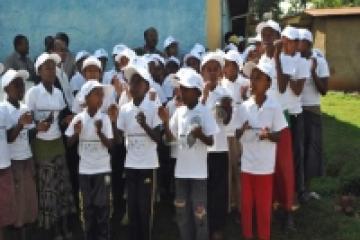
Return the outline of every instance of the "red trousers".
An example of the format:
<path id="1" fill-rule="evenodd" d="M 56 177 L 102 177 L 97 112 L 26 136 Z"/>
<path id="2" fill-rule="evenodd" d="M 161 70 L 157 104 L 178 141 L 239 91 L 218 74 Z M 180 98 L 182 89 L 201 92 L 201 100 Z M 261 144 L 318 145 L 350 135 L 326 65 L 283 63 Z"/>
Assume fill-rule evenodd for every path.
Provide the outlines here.
<path id="1" fill-rule="evenodd" d="M 294 164 L 292 148 L 292 142 L 291 133 L 288 127 L 281 131 L 280 136 L 279 142 L 277 144 L 276 159 L 276 163 L 274 177 L 274 196 L 273 201 L 279 203 L 281 207 L 288 211 L 291 211 L 293 204 L 295 191 L 294 187 L 295 182 L 294 171 Z"/>
<path id="2" fill-rule="evenodd" d="M 270 236 L 272 204 L 273 182 L 273 175 L 256 175 L 242 172 L 240 175 L 241 193 L 241 221 L 243 236 L 248 239 L 249 238 L 253 238 L 253 217 L 254 209 L 255 207 L 257 229 L 258 235 L 258 239 L 265 240 L 269 240 Z"/>

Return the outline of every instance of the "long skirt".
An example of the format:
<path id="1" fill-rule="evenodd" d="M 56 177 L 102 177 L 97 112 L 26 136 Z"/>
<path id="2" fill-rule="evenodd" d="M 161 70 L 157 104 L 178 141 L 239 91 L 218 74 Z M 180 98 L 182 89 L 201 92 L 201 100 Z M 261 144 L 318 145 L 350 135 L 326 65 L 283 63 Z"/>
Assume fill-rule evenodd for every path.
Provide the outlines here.
<path id="1" fill-rule="evenodd" d="M 36 188 L 35 177 L 35 173 L 32 158 L 25 160 L 18 160 L 12 161 L 11 167 L 14 179 L 15 189 L 16 219 L 14 225 L 16 227 L 21 227 L 26 224 L 35 222 L 38 212 L 38 204 Z"/>
<path id="2" fill-rule="evenodd" d="M 38 223 L 40 227 L 47 229 L 51 228 L 55 224 L 62 218 L 76 212 L 76 208 L 71 187 L 70 179 L 65 157 L 65 151 L 62 139 L 58 139 L 47 141 L 37 139 L 34 141 L 33 146 L 34 157 L 36 165 L 38 190 L 39 212 Z"/>
<path id="3" fill-rule="evenodd" d="M 15 199 L 14 184 L 12 172 L 10 167 L 5 169 L 0 169 L 0 228 L 10 225 L 14 224 L 15 220 Z"/>

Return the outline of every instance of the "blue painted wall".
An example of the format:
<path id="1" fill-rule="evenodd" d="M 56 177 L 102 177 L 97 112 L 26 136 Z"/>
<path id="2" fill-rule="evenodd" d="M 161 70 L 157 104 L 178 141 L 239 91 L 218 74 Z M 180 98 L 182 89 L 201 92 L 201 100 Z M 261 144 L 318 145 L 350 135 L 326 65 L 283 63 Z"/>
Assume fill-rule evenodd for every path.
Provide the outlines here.
<path id="1" fill-rule="evenodd" d="M 182 52 L 186 52 L 196 41 L 206 45 L 206 0 L 0 0 L 0 62 L 13 50 L 12 41 L 14 36 L 19 33 L 27 35 L 30 42 L 30 57 L 37 56 L 43 49 L 43 40 L 45 36 L 54 34 L 59 31 L 67 32 L 71 38 L 70 49 L 75 52 L 81 49 L 92 51 L 98 48 L 102 47 L 110 51 L 115 44 L 124 43 L 132 47 L 143 46 L 143 30 L 150 26 L 156 27 L 159 31 L 159 40 L 158 48 L 162 50 L 163 41 L 169 34 L 180 40 L 180 47 Z"/>

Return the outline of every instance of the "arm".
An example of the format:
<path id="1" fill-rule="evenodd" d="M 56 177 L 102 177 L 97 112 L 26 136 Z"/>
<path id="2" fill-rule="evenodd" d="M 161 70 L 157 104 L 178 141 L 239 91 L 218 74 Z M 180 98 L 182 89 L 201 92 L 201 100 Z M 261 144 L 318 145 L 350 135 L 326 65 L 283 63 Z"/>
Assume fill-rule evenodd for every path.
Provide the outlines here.
<path id="1" fill-rule="evenodd" d="M 313 58 L 313 64 L 311 68 L 311 75 L 315 84 L 315 85 L 317 89 L 320 93 L 323 96 L 327 94 L 328 88 L 328 77 L 318 77 L 317 72 L 316 74 L 317 62 L 315 58 Z"/>
<path id="2" fill-rule="evenodd" d="M 151 128 L 146 122 L 146 118 L 144 113 L 142 112 L 141 112 L 136 116 L 137 121 L 142 128 L 143 128 L 146 133 L 154 142 L 159 143 L 160 143 L 161 137 L 160 130 L 159 126 L 154 128 Z"/>
<path id="3" fill-rule="evenodd" d="M 260 140 L 266 140 L 266 139 L 273 142 L 277 143 L 279 140 L 280 136 L 280 132 L 270 132 L 268 128 L 264 128 L 266 129 L 263 129 L 259 136 Z"/>
<path id="4" fill-rule="evenodd" d="M 201 141 L 206 145 L 208 146 L 212 146 L 214 144 L 214 140 L 212 135 L 210 136 L 206 136 L 203 132 L 201 127 L 197 127 L 199 128 L 195 128 L 191 133 L 193 136 Z"/>
<path id="5" fill-rule="evenodd" d="M 97 134 L 99 137 L 102 144 L 109 149 L 111 148 L 113 144 L 113 140 L 106 137 L 104 133 L 100 130 L 102 130 L 102 120 L 97 120 L 95 123 Z"/>

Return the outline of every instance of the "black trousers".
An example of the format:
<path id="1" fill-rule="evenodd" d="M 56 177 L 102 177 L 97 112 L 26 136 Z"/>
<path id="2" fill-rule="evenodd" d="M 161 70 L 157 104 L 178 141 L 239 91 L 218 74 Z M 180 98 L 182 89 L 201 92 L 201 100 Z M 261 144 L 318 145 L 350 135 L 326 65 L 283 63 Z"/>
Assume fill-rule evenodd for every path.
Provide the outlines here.
<path id="1" fill-rule="evenodd" d="M 229 163 L 228 152 L 212 152 L 207 154 L 208 168 L 208 192 L 207 190 L 208 198 L 208 213 L 209 231 L 210 235 L 218 231 L 222 231 L 226 223 L 226 218 L 228 206 L 228 165 Z"/>
<path id="2" fill-rule="evenodd" d="M 290 124 L 291 128 L 290 128 L 292 136 L 292 141 L 293 153 L 295 173 L 296 191 L 299 195 L 305 191 L 304 168 L 304 124 L 303 113 L 296 115 L 289 115 L 290 119 Z"/>
<path id="3" fill-rule="evenodd" d="M 127 202 L 128 209 L 129 225 L 129 232 L 130 240 L 151 240 L 152 223 L 154 192 L 154 178 L 155 170 L 151 169 L 126 169 Z"/>
<path id="4" fill-rule="evenodd" d="M 126 212 L 126 202 L 124 197 L 125 183 L 124 164 L 126 152 L 125 146 L 122 144 L 114 144 L 110 150 L 112 173 L 111 171 L 112 181 L 112 185 L 113 207 L 113 211 L 114 224 L 120 224 L 121 220 Z"/>
<path id="5" fill-rule="evenodd" d="M 110 240 L 110 225 L 111 203 L 111 180 L 110 173 L 103 173 L 105 174 L 84 175 L 80 174 L 79 179 L 80 192 L 79 197 L 81 215 L 81 219 L 86 240 Z"/>

